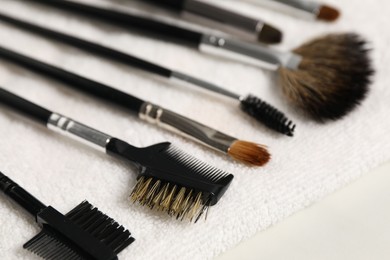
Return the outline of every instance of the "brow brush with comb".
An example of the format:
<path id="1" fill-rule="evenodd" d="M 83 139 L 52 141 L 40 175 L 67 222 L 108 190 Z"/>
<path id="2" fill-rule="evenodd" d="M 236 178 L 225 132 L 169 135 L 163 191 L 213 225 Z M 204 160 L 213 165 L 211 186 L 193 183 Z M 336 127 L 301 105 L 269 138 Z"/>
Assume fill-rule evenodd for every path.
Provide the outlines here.
<path id="1" fill-rule="evenodd" d="M 130 232 L 111 218 L 101 212 L 87 201 L 84 201 L 68 213 L 64 215 L 51 206 L 46 206 L 41 202 L 4 174 L 0 172 L 0 189 L 7 197 L 11 199 L 33 216 L 38 224 L 42 227 L 42 231 L 22 246 L 24 248 L 36 254 L 44 259 L 61 260 L 67 259 L 94 260 L 113 260 L 118 259 L 117 255 L 135 240 L 132 236 Z"/>
<path id="2" fill-rule="evenodd" d="M 216 204 L 227 190 L 234 176 L 216 168 L 212 167 L 181 151 L 167 142 L 157 144 L 144 148 L 137 148 L 119 139 L 113 137 L 61 115 L 50 111 L 16 95 L 0 87 L 0 103 L 5 105 L 34 120 L 54 131 L 91 145 L 108 154 L 134 164 L 139 170 L 137 182 L 130 196 L 132 201 L 167 213 L 171 216 L 182 220 L 186 219 L 197 222 L 203 214 L 207 217 L 208 208 Z"/>
<path id="3" fill-rule="evenodd" d="M 137 115 L 140 119 L 149 123 L 154 124 L 164 129 L 181 135 L 229 156 L 234 159 L 252 166 L 264 166 L 270 159 L 270 154 L 265 146 L 251 142 L 241 140 L 218 131 L 212 128 L 171 111 L 108 86 L 43 62 L 33 59 L 0 46 L 0 57 L 26 68 L 56 80 L 65 84 L 65 86 L 78 90 L 107 101 L 116 105 L 124 108 L 132 113 Z"/>
<path id="4" fill-rule="evenodd" d="M 127 66 L 130 66 L 164 78 L 204 89 L 212 93 L 218 94 L 239 102 L 241 110 L 269 128 L 283 134 L 289 136 L 293 136 L 295 128 L 295 124 L 276 108 L 259 98 L 251 94 L 245 95 L 240 95 L 230 91 L 210 82 L 192 76 L 182 72 L 173 70 L 136 57 L 120 51 L 89 41 L 67 34 L 40 26 L 0 13 L 0 20 L 27 31 L 33 33 L 64 43 L 83 50 L 93 54 L 101 56 L 123 64 Z"/>

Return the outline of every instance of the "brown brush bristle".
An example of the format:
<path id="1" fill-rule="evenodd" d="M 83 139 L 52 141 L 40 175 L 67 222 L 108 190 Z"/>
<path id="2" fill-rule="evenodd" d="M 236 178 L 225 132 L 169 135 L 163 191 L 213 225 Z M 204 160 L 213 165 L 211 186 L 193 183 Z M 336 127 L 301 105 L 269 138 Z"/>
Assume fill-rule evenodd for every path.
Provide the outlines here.
<path id="1" fill-rule="evenodd" d="M 332 34 L 312 41 L 294 50 L 295 53 L 301 55 L 303 58 L 297 70 L 292 70 L 285 68 L 280 68 L 279 71 L 284 92 L 292 103 L 301 108 L 318 121 L 335 120 L 344 116 L 355 108 L 365 97 L 368 91 L 368 87 L 371 82 L 371 77 L 374 72 L 372 68 L 365 41 L 361 37 L 356 34 L 351 33 L 349 34 Z"/>
<path id="2" fill-rule="evenodd" d="M 328 21 L 330 22 L 334 21 L 338 19 L 340 15 L 340 12 L 336 9 L 332 7 L 326 5 L 322 5 L 320 9 L 318 14 L 317 17 L 320 20 Z"/>
<path id="3" fill-rule="evenodd" d="M 232 158 L 250 165 L 257 166 L 262 166 L 266 164 L 272 158 L 268 151 L 266 146 L 257 144 L 252 142 L 237 140 L 230 147 L 228 153 Z"/>
<path id="4" fill-rule="evenodd" d="M 268 44 L 276 44 L 281 42 L 283 37 L 283 36 L 282 32 L 278 29 L 271 26 L 265 23 L 261 31 L 258 36 L 258 40 L 261 42 Z"/>

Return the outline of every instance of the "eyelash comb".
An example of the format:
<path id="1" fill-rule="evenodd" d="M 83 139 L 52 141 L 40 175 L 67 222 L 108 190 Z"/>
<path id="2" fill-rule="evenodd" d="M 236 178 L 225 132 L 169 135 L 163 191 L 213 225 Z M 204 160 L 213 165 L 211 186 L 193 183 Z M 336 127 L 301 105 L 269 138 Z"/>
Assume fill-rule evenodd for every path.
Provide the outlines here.
<path id="1" fill-rule="evenodd" d="M 326 35 L 310 41 L 291 51 L 281 51 L 264 46 L 213 34 L 205 34 L 192 30 L 183 28 L 145 17 L 132 14 L 69 1 L 57 0 L 34 0 L 38 2 L 62 10 L 73 12 L 105 21 L 131 31 L 141 31 L 154 37 L 157 35 L 175 43 L 192 48 L 201 52 L 212 54 L 226 58 L 259 66 L 276 72 L 280 79 L 282 90 L 289 102 L 303 111 L 314 120 L 321 123 L 341 119 L 356 108 L 366 98 L 371 82 L 371 77 L 375 72 L 372 66 L 366 39 L 355 33 L 339 33 Z"/>
<path id="2" fill-rule="evenodd" d="M 196 141 L 219 152 L 226 154 L 234 159 L 252 166 L 264 166 L 270 159 L 270 154 L 265 146 L 250 142 L 239 140 L 181 115 L 130 95 L 100 83 L 37 60 L 30 58 L 7 49 L 0 46 L 0 57 L 26 68 L 61 82 L 68 86 L 92 95 L 122 107 L 135 114 L 142 120 Z"/>
<path id="3" fill-rule="evenodd" d="M 269 128 L 283 134 L 289 136 L 293 136 L 295 128 L 295 124 L 290 120 L 280 111 L 259 98 L 251 94 L 242 96 L 222 88 L 214 84 L 181 72 L 172 70 L 122 52 L 82 39 L 63 33 L 46 28 L 27 22 L 0 13 L 0 20 L 22 29 L 60 42 L 65 43 L 88 52 L 94 54 L 116 61 L 128 66 L 134 67 L 173 81 L 178 81 L 182 83 L 189 84 L 232 99 L 239 102 L 241 110 Z"/>
<path id="4" fill-rule="evenodd" d="M 79 141 L 86 142 L 111 156 L 116 157 L 136 165 L 139 171 L 136 184 L 130 196 L 131 200 L 149 208 L 165 212 L 170 216 L 182 220 L 186 219 L 197 222 L 203 214 L 207 217 L 208 208 L 216 204 L 226 191 L 233 179 L 233 175 L 208 165 L 181 151 L 168 143 L 161 143 L 144 148 L 137 148 L 119 139 L 110 136 L 59 114 L 50 111 L 1 88 L 0 89 L 0 102 L 36 121 L 53 131 L 73 138 Z"/>
<path id="5" fill-rule="evenodd" d="M 128 246 L 135 241 L 130 232 L 111 218 L 101 212 L 87 201 L 84 201 L 64 216 L 53 207 L 45 205 L 4 174 L 0 172 L 0 189 L 7 197 L 11 199 L 33 216 L 42 229 L 42 230 L 22 247 L 36 254 L 44 259 L 76 259 L 113 260 L 118 259 L 117 255 Z"/>

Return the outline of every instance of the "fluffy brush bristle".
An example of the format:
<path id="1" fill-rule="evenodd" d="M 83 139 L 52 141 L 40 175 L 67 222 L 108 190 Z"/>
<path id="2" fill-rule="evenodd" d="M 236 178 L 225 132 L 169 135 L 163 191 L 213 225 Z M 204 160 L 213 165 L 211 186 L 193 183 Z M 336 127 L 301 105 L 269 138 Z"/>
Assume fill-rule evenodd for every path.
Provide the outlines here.
<path id="1" fill-rule="evenodd" d="M 365 98 L 374 71 L 372 67 L 365 41 L 357 34 L 349 33 L 351 34 L 332 34 L 314 40 L 294 50 L 294 52 L 302 56 L 303 58 L 298 70 L 291 70 L 284 68 L 280 68 L 281 83 L 285 94 L 289 97 L 290 101 L 304 110 L 317 121 L 335 120 L 341 118 L 354 109 Z"/>
<path id="2" fill-rule="evenodd" d="M 268 151 L 266 146 L 246 141 L 236 140 L 230 147 L 228 154 L 233 158 L 237 160 L 245 163 L 249 165 L 258 166 L 262 166 L 269 162 L 271 156 Z"/>
<path id="3" fill-rule="evenodd" d="M 250 95 L 245 98 L 246 99 L 241 100 L 241 109 L 248 114 L 254 118 L 268 127 L 278 132 L 289 136 L 293 136 L 295 128 L 295 124 L 290 120 L 281 112 L 274 107 L 270 105 L 262 100 L 254 96 Z"/>

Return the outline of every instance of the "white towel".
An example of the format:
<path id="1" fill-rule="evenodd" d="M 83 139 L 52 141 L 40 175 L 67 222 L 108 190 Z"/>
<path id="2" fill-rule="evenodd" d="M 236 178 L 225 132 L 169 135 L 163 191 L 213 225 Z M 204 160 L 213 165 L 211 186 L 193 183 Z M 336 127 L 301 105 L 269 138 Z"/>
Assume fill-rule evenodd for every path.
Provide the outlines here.
<path id="1" fill-rule="evenodd" d="M 286 112 L 297 124 L 296 136 L 292 138 L 276 135 L 239 111 L 236 103 L 184 88 L 137 71 L 24 32 L 0 22 L 0 44 L 105 83 L 142 98 L 159 104 L 240 138 L 268 145 L 273 157 L 272 161 L 264 168 L 249 168 L 192 142 L 142 122 L 122 110 L 71 89 L 63 85 L 4 61 L 0 65 L 0 85 L 50 109 L 73 118 L 138 146 L 145 146 L 164 141 L 168 141 L 215 166 L 235 174 L 235 178 L 228 192 L 216 206 L 212 207 L 207 221 L 194 224 L 176 221 L 129 202 L 128 196 L 135 181 L 136 173 L 126 165 L 86 146 L 58 135 L 2 106 L 0 116 L 0 170 L 22 185 L 41 200 L 65 213 L 86 199 L 132 231 L 137 241 L 120 254 L 120 258 L 137 260 L 152 259 L 211 259 L 246 239 L 310 205 L 350 183 L 374 167 L 390 158 L 390 125 L 389 114 L 390 104 L 389 73 L 390 63 L 388 17 L 390 5 L 387 1 L 367 1 L 333 0 L 328 2 L 340 8 L 343 13 L 339 22 L 332 24 L 298 19 L 237 1 L 219 1 L 223 5 L 268 20 L 285 31 L 285 40 L 279 49 L 290 49 L 313 37 L 327 32 L 354 31 L 360 33 L 372 42 L 372 56 L 377 71 L 369 96 L 360 107 L 343 120 L 322 125 L 307 120 L 284 102 L 276 81 L 272 74 L 258 68 L 207 56 L 177 45 L 147 38 L 97 23 L 23 1 L 1 0 L 1 11 L 111 46 L 212 81 L 242 94 L 251 93 L 258 95 Z M 32 218 L 4 197 L 0 195 L 0 259 L 33 259 L 32 254 L 22 249 L 22 245 L 39 231 Z M 116 6 L 121 1 L 83 0 L 87 2 Z"/>

